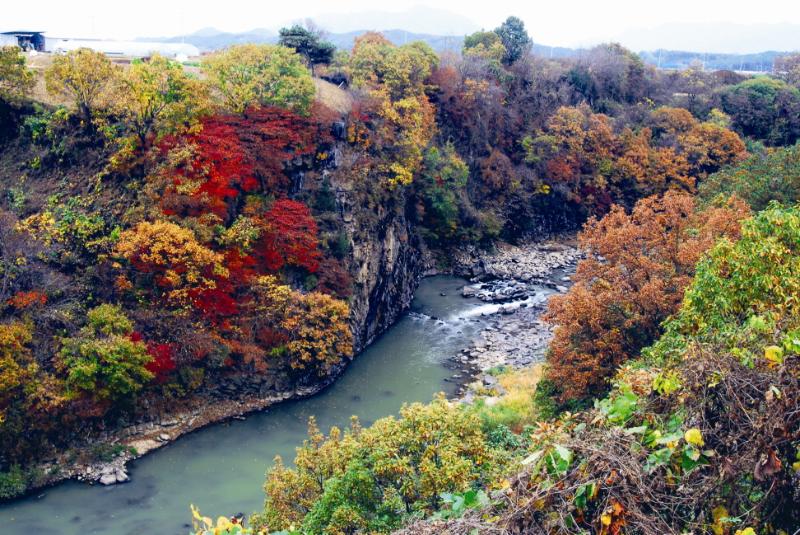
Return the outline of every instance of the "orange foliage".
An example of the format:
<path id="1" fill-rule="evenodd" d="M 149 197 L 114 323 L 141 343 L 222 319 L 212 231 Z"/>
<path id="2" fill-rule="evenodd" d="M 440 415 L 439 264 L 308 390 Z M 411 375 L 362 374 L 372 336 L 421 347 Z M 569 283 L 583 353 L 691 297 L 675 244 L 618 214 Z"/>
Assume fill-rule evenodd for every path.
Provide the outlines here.
<path id="1" fill-rule="evenodd" d="M 121 235 L 114 252 L 116 256 L 128 261 L 136 274 L 154 277 L 154 292 L 174 305 L 184 306 L 190 303 L 195 292 L 214 290 L 219 279 L 227 279 L 229 272 L 223 264 L 224 257 L 200 244 L 192 231 L 167 221 L 159 221 L 154 223 L 146 222 L 139 223 L 135 228 L 124 231 Z"/>
<path id="2" fill-rule="evenodd" d="M 736 239 L 739 232 L 739 220 L 747 216 L 749 210 L 743 202 L 732 198 L 727 204 L 697 212 L 694 199 L 688 194 L 671 191 L 661 196 L 653 196 L 639 201 L 630 215 L 617 205 L 601 220 L 591 219 L 579 237 L 581 246 L 589 255 L 580 263 L 570 293 L 551 299 L 546 319 L 557 325 L 548 356 L 548 376 L 560 389 L 561 401 L 596 395 L 605 388 L 607 380 L 621 363 L 638 355 L 639 351 L 657 338 L 663 320 L 678 309 L 684 290 L 693 277 L 695 265 L 701 256 L 721 235 Z"/>
<path id="3" fill-rule="evenodd" d="M 569 200 L 587 207 L 592 214 L 603 215 L 614 202 L 628 204 L 643 196 L 662 193 L 671 187 L 693 192 L 696 180 L 702 179 L 724 166 L 737 162 L 746 156 L 745 146 L 736 133 L 715 124 L 698 122 L 686 109 L 660 108 L 652 112 L 650 119 L 653 128 L 642 128 L 637 131 L 625 128 L 616 134 L 612 119 L 602 114 L 594 114 L 586 104 L 578 107 L 561 107 L 550 119 L 546 129 L 528 141 L 527 161 L 531 163 L 543 162 L 542 171 L 544 177 L 565 189 Z"/>
<path id="4" fill-rule="evenodd" d="M 7 301 L 9 305 L 19 310 L 26 309 L 35 306 L 42 306 L 46 304 L 47 300 L 47 296 L 41 292 L 35 291 L 27 291 L 29 292 L 19 291 Z"/>

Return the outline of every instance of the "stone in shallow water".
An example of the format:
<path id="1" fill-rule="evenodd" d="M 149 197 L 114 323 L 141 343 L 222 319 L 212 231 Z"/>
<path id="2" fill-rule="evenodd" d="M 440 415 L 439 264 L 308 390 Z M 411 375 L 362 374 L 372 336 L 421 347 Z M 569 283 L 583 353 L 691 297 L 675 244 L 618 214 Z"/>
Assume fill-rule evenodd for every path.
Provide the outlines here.
<path id="1" fill-rule="evenodd" d="M 120 469 L 116 470 L 115 474 L 116 482 L 119 483 L 123 483 L 128 481 L 129 480 L 129 476 L 128 475 L 124 470 L 120 468 Z"/>

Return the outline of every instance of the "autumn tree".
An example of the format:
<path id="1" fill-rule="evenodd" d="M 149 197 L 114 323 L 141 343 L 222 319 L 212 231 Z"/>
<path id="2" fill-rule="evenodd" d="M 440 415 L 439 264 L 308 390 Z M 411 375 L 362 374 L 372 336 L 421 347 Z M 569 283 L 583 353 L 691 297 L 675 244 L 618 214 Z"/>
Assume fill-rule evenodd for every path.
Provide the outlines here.
<path id="1" fill-rule="evenodd" d="M 122 91 L 117 105 L 123 114 L 142 147 L 146 146 L 151 133 L 157 138 L 166 133 L 180 131 L 191 126 L 203 111 L 205 105 L 203 86 L 195 79 L 185 72 L 183 66 L 158 54 L 153 54 L 148 60 L 135 60 L 121 77 Z"/>
<path id="2" fill-rule="evenodd" d="M 635 356 L 658 337 L 662 321 L 679 309 L 685 287 L 690 283 L 699 257 L 721 237 L 737 238 L 739 231 L 739 221 L 749 214 L 744 202 L 733 199 L 724 204 L 697 211 L 693 196 L 672 191 L 638 201 L 630 215 L 617 205 L 602 219 L 590 219 L 579 236 L 580 245 L 589 255 L 579 263 L 574 285 L 566 295 L 553 297 L 546 318 L 557 327 L 547 355 L 548 368 L 547 376 L 557 387 L 561 400 L 582 399 L 600 394 L 619 365 Z"/>
<path id="3" fill-rule="evenodd" d="M 36 361 L 32 350 L 34 335 L 33 325 L 27 322 L 11 321 L 0 324 L 0 447 L 4 462 L 27 461 L 41 453 L 42 448 L 47 446 L 47 432 L 58 426 L 59 413 L 65 401 L 62 382 L 43 369 Z"/>
<path id="4" fill-rule="evenodd" d="M 21 49 L 15 46 L 4 46 L 0 48 L 0 100 L 9 101 L 15 101 L 25 97 L 32 88 L 34 84 L 34 73 L 27 68 L 25 56 L 22 53 Z"/>
<path id="5" fill-rule="evenodd" d="M 248 111 L 247 117 L 235 116 L 215 118 L 232 126 L 239 143 L 251 162 L 253 176 L 259 182 L 262 191 L 274 194 L 279 192 L 290 193 L 291 185 L 286 166 L 291 160 L 314 154 L 317 148 L 330 140 L 329 124 L 319 122 L 315 117 L 305 117 L 288 110 L 275 107 L 262 107 Z"/>
<path id="6" fill-rule="evenodd" d="M 568 199 L 585 207 L 593 214 L 604 214 L 614 202 L 630 205 L 642 196 L 661 193 L 670 188 L 693 191 L 697 181 L 727 165 L 740 161 L 746 154 L 745 145 L 736 133 L 716 124 L 698 121 L 685 109 L 661 107 L 650 113 L 649 125 L 636 131 L 626 127 L 617 133 L 614 120 L 607 115 L 593 113 L 587 105 L 576 107 L 561 107 L 550 119 L 546 127 L 535 136 L 523 139 L 527 162 L 538 169 L 553 186 L 564 191 Z"/>
<path id="7" fill-rule="evenodd" d="M 532 43 L 525 28 L 524 23 L 520 18 L 514 16 L 510 16 L 497 28 L 493 31 L 499 36 L 505 50 L 503 61 L 506 65 L 511 65 L 522 57 L 528 52 Z"/>
<path id="8" fill-rule="evenodd" d="M 130 269 L 125 270 L 118 281 L 118 287 L 129 288 L 132 282 L 126 277 L 142 277 L 152 280 L 152 287 L 147 289 L 173 306 L 183 307 L 192 304 L 206 291 L 215 290 L 218 279 L 227 279 L 229 273 L 223 262 L 224 256 L 199 243 L 194 233 L 190 230 L 166 221 L 141 222 L 134 228 L 122 232 L 113 253 L 117 257 L 126 262 Z M 120 263 L 119 268 L 124 269 Z"/>
<path id="9" fill-rule="evenodd" d="M 274 366 L 276 357 L 281 357 L 277 364 L 288 366 L 292 369 L 312 371 L 323 377 L 333 366 L 352 356 L 352 334 L 348 323 L 349 308 L 346 302 L 318 292 L 304 294 L 278 282 L 277 278 L 267 275 L 254 279 L 250 288 L 253 298 L 246 308 L 245 315 L 248 323 L 244 328 L 252 333 L 254 343 L 269 351 L 270 357 L 265 361 L 263 355 L 245 362 L 260 370 Z"/>
<path id="10" fill-rule="evenodd" d="M 413 42 L 399 47 L 395 46 L 379 36 L 367 39 L 367 35 L 356 41 L 348 65 L 352 83 L 356 87 L 372 89 L 384 86 L 392 100 L 398 100 L 410 96 L 420 96 L 426 88 L 426 82 L 434 68 L 438 63 L 438 55 L 424 42 Z"/>
<path id="11" fill-rule="evenodd" d="M 350 142 L 359 141 L 356 131 L 373 134 L 360 141 L 381 156 L 379 169 L 390 187 L 409 185 L 422 163 L 424 150 L 432 138 L 435 131 L 435 110 L 426 94 L 427 82 L 439 59 L 428 45 L 418 41 L 397 48 L 379 34 L 368 34 L 357 40 L 348 64 L 353 86 L 365 90 L 364 110 L 368 112 L 361 117 L 356 115 L 351 125 Z M 359 124 L 363 118 L 370 118 L 372 123 L 369 127 Z"/>
<path id="12" fill-rule="evenodd" d="M 133 396 L 148 382 L 154 378 L 153 374 L 146 368 L 152 359 L 144 343 L 132 340 L 133 324 L 117 305 L 104 304 L 89 310 L 87 314 L 87 325 L 74 337 L 64 339 L 62 348 L 59 354 L 59 367 L 65 372 L 67 389 L 71 396 L 87 396 L 100 404 L 118 402 Z"/>
<path id="13" fill-rule="evenodd" d="M 710 83 L 709 76 L 705 73 L 703 63 L 698 61 L 693 61 L 688 67 L 680 72 L 681 87 L 685 92 L 687 96 L 687 103 L 690 111 L 696 113 L 700 111 L 699 102 L 701 98 L 709 93 L 709 87 Z"/>
<path id="14" fill-rule="evenodd" d="M 68 98 L 72 100 L 86 126 L 90 127 L 92 121 L 99 111 L 110 107 L 113 90 L 120 75 L 120 69 L 116 66 L 102 53 L 86 48 L 81 48 L 62 55 L 54 56 L 52 64 L 45 70 L 45 78 L 47 91 L 52 94 Z"/>
<path id="15" fill-rule="evenodd" d="M 286 346 L 287 354 L 291 368 L 314 370 L 320 376 L 326 376 L 335 365 L 352 356 L 352 335 L 348 321 L 349 317 L 349 308 L 346 302 L 318 292 L 312 292 L 301 296 L 297 296 L 280 325 L 288 339 Z"/>
<path id="16" fill-rule="evenodd" d="M 241 194 L 255 190 L 258 184 L 255 178 L 252 158 L 241 144 L 235 127 L 223 117 L 209 117 L 201 121 L 199 132 L 183 136 L 169 137 L 160 145 L 165 158 L 163 166 L 152 178 L 154 185 L 159 185 L 158 180 L 164 180 L 163 190 L 159 190 L 159 204 L 165 214 L 191 218 L 211 213 L 224 222 L 232 215 L 231 207 Z"/>
<path id="17" fill-rule="evenodd" d="M 329 138 L 328 127 L 284 109 L 273 107 L 249 109 L 246 117 L 239 115 L 215 115 L 201 119 L 198 132 L 182 136 L 167 137 L 160 146 L 166 157 L 163 167 L 151 178 L 163 180 L 164 189 L 159 201 L 164 213 L 190 217 L 214 214 L 227 224 L 235 216 L 236 206 L 243 195 L 259 191 L 275 195 L 291 193 L 291 181 L 286 171 L 290 160 L 315 153 L 319 143 L 325 143 Z"/>
<path id="18" fill-rule="evenodd" d="M 25 390 L 31 391 L 36 388 L 36 377 L 38 369 L 29 346 L 32 340 L 32 333 L 30 327 L 20 323 L 11 323 L 9 324 L 0 324 L 0 427 L 5 420 L 7 412 L 12 404 L 25 398 Z"/>
<path id="19" fill-rule="evenodd" d="M 220 97 L 224 107 L 237 114 L 244 114 L 249 107 L 261 105 L 266 106 L 276 106 L 293 110 L 303 114 L 308 112 L 315 94 L 315 88 L 310 74 L 304 64 L 302 57 L 294 51 L 284 46 L 246 44 L 234 46 L 206 57 L 200 66 L 207 76 L 212 88 Z"/>
<path id="20" fill-rule="evenodd" d="M 292 49 L 305 58 L 306 62 L 310 68 L 313 76 L 314 64 L 326 64 L 331 62 L 336 47 L 328 41 L 323 40 L 323 36 L 321 31 L 296 24 L 287 28 L 281 28 L 279 31 L 279 44 L 285 47 Z"/>
<path id="21" fill-rule="evenodd" d="M 590 49 L 584 61 L 593 82 L 593 86 L 596 93 L 594 105 L 596 109 L 606 106 L 611 102 L 621 102 L 634 103 L 640 101 L 648 94 L 648 90 L 645 64 L 637 54 L 616 43 L 609 43 L 599 45 Z"/>
<path id="22" fill-rule="evenodd" d="M 260 240 L 256 246 L 256 253 L 263 259 L 264 265 L 270 272 L 276 272 L 288 265 L 302 268 L 312 273 L 317 271 L 321 257 L 318 247 L 317 225 L 308 207 L 302 203 L 288 199 L 279 199 L 274 202 L 261 221 L 261 235 Z"/>

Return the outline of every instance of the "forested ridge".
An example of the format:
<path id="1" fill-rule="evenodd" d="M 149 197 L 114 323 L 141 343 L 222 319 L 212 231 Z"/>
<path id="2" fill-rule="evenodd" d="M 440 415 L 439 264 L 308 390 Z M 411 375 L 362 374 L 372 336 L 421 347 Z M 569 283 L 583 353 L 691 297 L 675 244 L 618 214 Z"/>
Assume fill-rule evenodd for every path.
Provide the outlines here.
<path id="1" fill-rule="evenodd" d="M 352 50 L 335 50 L 320 34 L 300 26 L 282 29 L 280 45 L 236 45 L 186 65 L 155 55 L 123 66 L 88 48 L 67 52 L 32 70 L 17 47 L 0 48 L 0 497 L 10 498 L 49 481 L 40 463 L 125 455 L 113 432 L 179 410 L 322 384 L 341 373 L 350 358 L 393 320 L 428 259 L 444 270 L 460 249 L 577 230 L 583 255 L 569 293 L 552 299 L 546 318 L 556 329 L 544 364 L 537 372 L 496 370 L 512 389 L 498 405 L 455 403 L 440 397 L 364 427 L 355 419 L 349 429 L 319 430 L 313 421 L 292 465 L 281 460 L 267 473 L 265 509 L 246 519 L 211 520 L 194 511 L 195 528 L 202 533 L 620 533 L 792 533 L 800 523 L 800 313 L 800 213 L 800 59 L 787 55 L 779 75 L 748 77 L 729 71 L 658 71 L 618 44 L 599 45 L 579 58 L 548 59 L 534 55 L 522 21 L 512 16 L 498 28 L 466 36 L 461 54 L 437 54 L 422 42 L 397 46 L 373 31 L 357 38 Z"/>

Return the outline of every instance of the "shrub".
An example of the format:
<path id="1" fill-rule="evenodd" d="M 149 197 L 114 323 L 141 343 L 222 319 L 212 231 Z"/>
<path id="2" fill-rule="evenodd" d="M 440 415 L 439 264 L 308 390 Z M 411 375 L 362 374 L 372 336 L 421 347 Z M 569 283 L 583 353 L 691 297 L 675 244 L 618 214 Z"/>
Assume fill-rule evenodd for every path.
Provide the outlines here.
<path id="1" fill-rule="evenodd" d="M 119 307 L 114 305 L 103 304 L 87 312 L 88 322 L 76 337 L 65 338 L 59 356 L 59 365 L 66 375 L 66 384 L 68 391 L 74 396 L 86 396 L 101 404 L 109 401 L 118 402 L 131 397 L 153 378 L 153 374 L 147 370 L 147 365 L 153 360 L 144 343 L 132 340 L 133 329 L 132 324 Z"/>
<path id="2" fill-rule="evenodd" d="M 25 493 L 29 485 L 29 479 L 26 473 L 21 469 L 19 465 L 15 465 L 5 472 L 0 472 L 0 499 L 8 499 L 16 497 Z"/>
<path id="3" fill-rule="evenodd" d="M 773 205 L 744 222 L 741 237 L 738 241 L 721 240 L 698 266 L 694 282 L 687 290 L 680 312 L 665 325 L 666 333 L 648 352 L 649 357 L 663 360 L 683 354 L 689 342 L 720 342 L 732 350 L 738 342 L 744 344 L 754 339 L 766 339 L 777 329 L 793 328 L 800 314 L 800 215 L 799 208 L 782 208 L 778 205 Z M 749 361 L 755 357 L 741 348 L 738 353 Z"/>
<path id="4" fill-rule="evenodd" d="M 362 429 L 355 421 L 344 434 L 334 427 L 327 438 L 321 434 L 312 420 L 309 432 L 310 437 L 297 452 L 294 468 L 287 468 L 280 461 L 269 471 L 265 488 L 267 496 L 264 513 L 253 520 L 256 526 L 271 529 L 283 529 L 291 524 L 300 525 L 309 532 L 388 531 L 398 526 L 406 514 L 431 512 L 442 503 L 442 492 L 464 492 L 474 485 L 491 481 L 502 471 L 504 454 L 489 445 L 476 416 L 451 405 L 441 397 L 426 405 L 416 403 L 402 407 L 399 418 L 389 417 L 378 420 L 371 427 Z"/>

